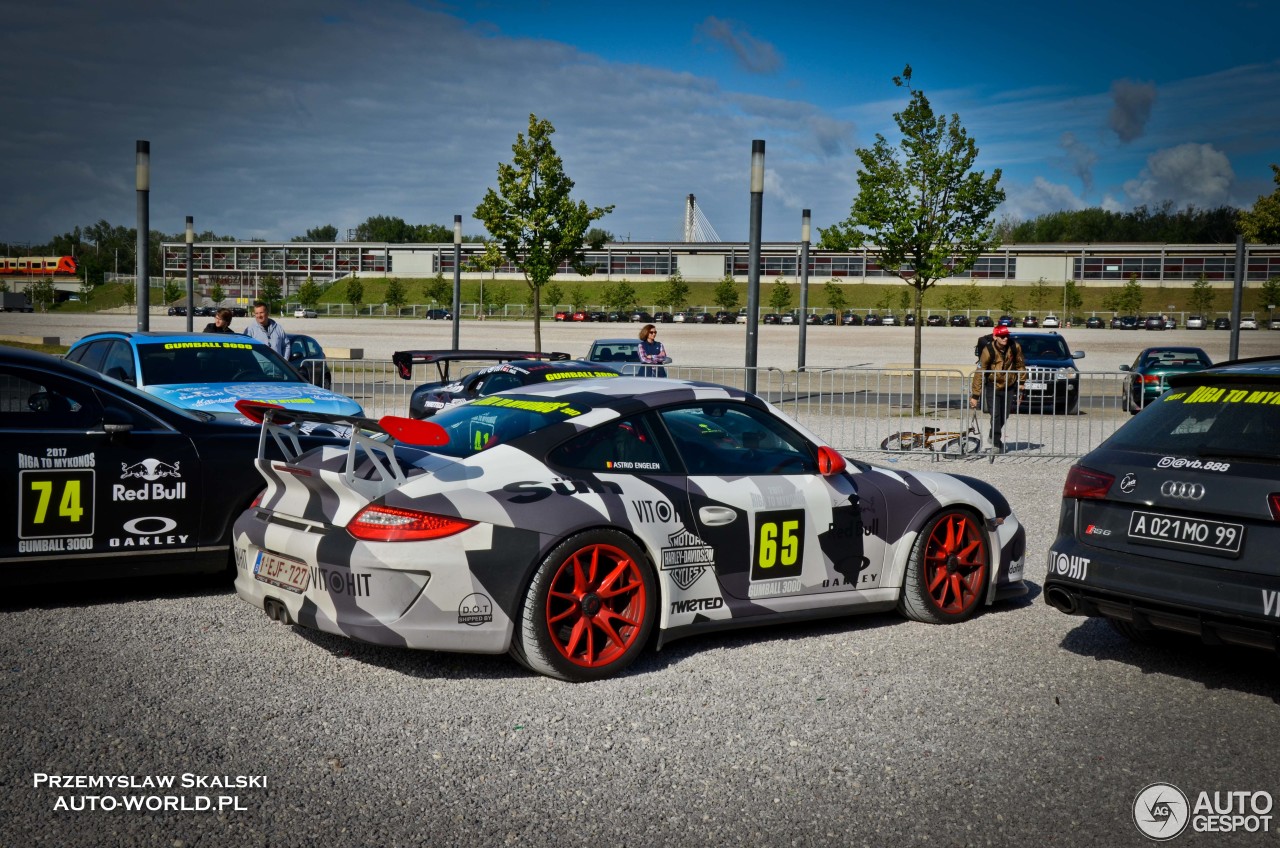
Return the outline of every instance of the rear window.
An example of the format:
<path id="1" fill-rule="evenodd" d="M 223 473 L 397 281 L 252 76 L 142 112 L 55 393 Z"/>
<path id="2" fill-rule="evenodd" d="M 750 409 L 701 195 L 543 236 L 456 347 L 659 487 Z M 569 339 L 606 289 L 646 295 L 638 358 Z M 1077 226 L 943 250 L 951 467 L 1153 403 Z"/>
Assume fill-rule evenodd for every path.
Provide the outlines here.
<path id="1" fill-rule="evenodd" d="M 605 362 L 639 362 L 638 348 L 639 344 L 638 340 L 633 342 L 625 342 L 604 344 L 600 343 L 593 343 L 588 359 L 592 361 Z"/>
<path id="2" fill-rule="evenodd" d="M 1278 462 L 1277 456 L 1280 452 L 1280 383 L 1239 384 L 1233 383 L 1219 386 L 1207 385 L 1170 391 L 1115 433 L 1106 443 L 1107 447 L 1194 457 L 1238 457 Z"/>
<path id="3" fill-rule="evenodd" d="M 457 457 L 468 457 L 495 445 L 511 442 L 541 429 L 576 417 L 589 410 L 582 404 L 560 401 L 495 395 L 443 410 L 431 418 L 431 422 L 443 427 L 450 439 L 446 445 L 429 448 L 432 452 Z"/>

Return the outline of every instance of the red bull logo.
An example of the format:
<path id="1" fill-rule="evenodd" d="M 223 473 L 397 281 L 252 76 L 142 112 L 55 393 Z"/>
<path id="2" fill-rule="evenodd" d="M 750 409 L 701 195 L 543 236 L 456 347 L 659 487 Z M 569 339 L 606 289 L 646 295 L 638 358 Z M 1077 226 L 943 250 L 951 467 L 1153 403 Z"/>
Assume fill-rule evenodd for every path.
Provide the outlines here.
<path id="1" fill-rule="evenodd" d="M 180 477 L 179 462 L 169 463 L 153 458 L 149 458 L 133 464 L 122 463 L 121 479 L 138 478 L 149 482 L 168 477 Z"/>

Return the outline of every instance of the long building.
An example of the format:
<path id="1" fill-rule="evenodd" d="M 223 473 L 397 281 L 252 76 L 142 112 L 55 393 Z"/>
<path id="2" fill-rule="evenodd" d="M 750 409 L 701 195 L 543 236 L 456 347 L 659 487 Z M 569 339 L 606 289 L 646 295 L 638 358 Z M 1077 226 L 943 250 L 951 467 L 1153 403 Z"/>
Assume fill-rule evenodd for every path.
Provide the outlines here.
<path id="1" fill-rule="evenodd" d="M 1202 276 L 1216 286 L 1230 286 L 1236 274 L 1236 247 L 1232 244 L 1009 244 L 982 256 L 971 270 L 945 279 L 941 284 L 1031 285 L 1041 281 L 1060 285 L 1066 281 L 1120 285 L 1132 278 L 1168 287 L 1189 287 Z M 441 273 L 451 278 L 454 270 L 453 244 L 299 243 L 217 242 L 193 245 L 193 269 L 200 282 L 238 288 L 255 284 L 268 273 L 283 280 L 286 293 L 293 292 L 309 277 L 320 284 L 345 277 L 427 278 Z M 728 276 L 745 283 L 750 268 L 747 243 L 626 243 L 612 243 L 586 253 L 586 265 L 595 270 L 587 277 L 566 264 L 555 275 L 558 282 L 635 282 L 679 274 L 688 281 L 719 281 Z M 897 276 L 881 264 L 875 247 L 852 251 L 809 250 L 810 283 L 841 282 L 860 283 L 889 281 Z M 799 281 L 801 254 L 799 243 L 762 244 L 761 279 Z M 1245 282 L 1255 284 L 1280 275 L 1280 245 L 1251 245 L 1245 249 Z M 522 279 L 519 270 L 508 264 L 487 271 L 475 267 L 484 245 L 468 243 L 461 246 L 462 276 L 469 279 Z M 163 243 L 165 276 L 186 276 L 186 244 L 181 242 Z"/>

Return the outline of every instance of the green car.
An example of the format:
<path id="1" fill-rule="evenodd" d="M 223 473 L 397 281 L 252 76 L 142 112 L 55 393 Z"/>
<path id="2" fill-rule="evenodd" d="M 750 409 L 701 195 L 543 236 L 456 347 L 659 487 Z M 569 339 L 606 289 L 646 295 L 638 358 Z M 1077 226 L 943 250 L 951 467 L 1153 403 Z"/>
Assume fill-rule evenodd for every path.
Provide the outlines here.
<path id="1" fill-rule="evenodd" d="M 1171 375 L 1196 371 L 1212 366 L 1211 358 L 1201 349 L 1196 347 L 1153 347 L 1145 349 L 1139 353 L 1132 365 L 1121 365 L 1120 370 L 1128 372 L 1123 389 L 1123 404 L 1131 414 L 1135 414 L 1162 395 L 1168 387 L 1167 378 Z"/>

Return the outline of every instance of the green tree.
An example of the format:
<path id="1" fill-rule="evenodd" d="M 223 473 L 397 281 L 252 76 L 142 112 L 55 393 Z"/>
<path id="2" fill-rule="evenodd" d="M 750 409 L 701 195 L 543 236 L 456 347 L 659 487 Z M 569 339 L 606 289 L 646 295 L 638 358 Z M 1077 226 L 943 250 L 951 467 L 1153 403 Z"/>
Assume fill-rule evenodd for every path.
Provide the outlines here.
<path id="1" fill-rule="evenodd" d="M 268 306 L 268 314 L 281 312 L 283 304 L 282 288 L 280 278 L 273 274 L 267 274 L 261 278 L 260 299 Z"/>
<path id="2" fill-rule="evenodd" d="M 309 242 L 332 243 L 337 241 L 338 233 L 337 226 L 327 224 L 307 230 L 305 236 L 296 236 L 291 239 L 292 242 Z"/>
<path id="3" fill-rule="evenodd" d="M 727 275 L 717 283 L 713 291 L 712 301 L 726 311 L 731 311 L 737 308 L 740 301 L 740 297 L 737 284 L 732 275 Z"/>
<path id="4" fill-rule="evenodd" d="M 657 303 L 665 305 L 674 312 L 686 304 L 691 288 L 678 271 L 676 271 L 660 284 L 653 295 Z"/>
<path id="5" fill-rule="evenodd" d="M 1048 283 L 1045 277 L 1041 276 L 1031 286 L 1030 298 L 1034 312 L 1039 313 L 1043 310 L 1045 302 L 1049 295 L 1049 288 Z"/>
<path id="6" fill-rule="evenodd" d="M 1272 277 L 1261 284 L 1257 293 L 1257 309 L 1261 311 L 1273 311 L 1275 307 L 1280 306 L 1280 277 Z"/>
<path id="7" fill-rule="evenodd" d="M 166 278 L 163 283 L 162 294 L 165 303 L 169 304 L 183 296 L 183 289 L 176 279 Z"/>
<path id="8" fill-rule="evenodd" d="M 392 216 L 372 216 L 356 227 L 355 240 L 364 242 L 406 243 L 414 240 L 415 229 L 409 225 L 401 218 Z M 452 230 L 449 230 L 448 242 L 452 242 Z"/>
<path id="9" fill-rule="evenodd" d="M 1121 291 L 1117 303 L 1125 313 L 1137 316 L 1143 312 L 1143 303 L 1145 293 L 1136 273 L 1133 273 Z"/>
<path id="10" fill-rule="evenodd" d="M 314 309 L 318 302 L 322 293 L 320 286 L 309 275 L 295 293 L 300 304 L 304 307 Z"/>
<path id="11" fill-rule="evenodd" d="M 1273 179 L 1278 187 L 1270 195 L 1259 196 L 1252 209 L 1240 211 L 1238 222 L 1240 231 L 1246 241 L 1253 243 L 1272 244 L 1280 244 L 1280 165 L 1272 164 Z"/>
<path id="12" fill-rule="evenodd" d="M 838 318 L 845 309 L 847 304 L 847 300 L 843 285 L 833 281 L 830 281 L 825 284 L 823 289 L 824 297 L 828 307 Z"/>
<path id="13" fill-rule="evenodd" d="M 920 315 L 924 292 L 942 279 L 971 269 L 980 255 L 996 246 L 992 215 L 1006 195 L 999 187 L 1001 171 L 997 168 L 990 177 L 973 169 L 979 150 L 962 126 L 958 114 L 937 116 L 925 94 L 911 85 L 912 73 L 909 64 L 893 84 L 911 92 L 907 107 L 893 116 L 903 139 L 896 150 L 878 133 L 874 147 L 855 151 L 862 165 L 857 175 L 859 190 L 846 221 L 833 225 L 834 235 L 849 245 L 878 244 L 881 266 L 891 269 L 915 290 L 914 375 L 914 411 L 920 413 L 922 393 L 920 372 L 923 322 Z M 820 230 L 824 243 L 828 233 Z"/>
<path id="14" fill-rule="evenodd" d="M 136 305 L 136 285 L 132 283 L 122 284 L 122 294 L 124 301 L 127 306 L 132 307 Z"/>
<path id="15" fill-rule="evenodd" d="M 404 284 L 397 278 L 392 278 L 388 283 L 385 294 L 385 302 L 399 314 L 399 310 L 407 301 L 407 293 Z"/>
<path id="16" fill-rule="evenodd" d="M 563 301 L 564 296 L 563 287 L 557 283 L 551 283 L 545 286 L 545 292 L 549 305 L 553 308 Z M 530 305 L 540 308 L 536 302 L 537 290 L 531 287 L 529 292 L 530 298 Z"/>
<path id="17" fill-rule="evenodd" d="M 452 282 L 446 279 L 442 272 L 437 272 L 434 276 L 425 281 L 423 285 L 423 296 L 429 303 L 445 303 L 452 304 L 453 292 Z"/>
<path id="18" fill-rule="evenodd" d="M 779 277 L 770 288 L 769 302 L 771 309 L 775 312 L 781 314 L 791 310 L 792 294 L 790 286 L 784 278 Z"/>
<path id="19" fill-rule="evenodd" d="M 28 288 L 27 293 L 32 305 L 42 312 L 47 312 L 50 306 L 55 302 L 56 292 L 52 279 L 43 277 L 32 283 Z"/>
<path id="20" fill-rule="evenodd" d="M 225 293 L 220 283 L 216 281 L 209 290 L 209 297 L 215 307 L 220 307 L 225 297 Z"/>
<path id="21" fill-rule="evenodd" d="M 615 284 L 605 286 L 602 292 L 602 299 L 605 306 L 613 310 L 622 311 L 631 309 L 635 304 L 637 297 L 637 292 L 634 286 L 625 279 Z"/>
<path id="22" fill-rule="evenodd" d="M 489 298 L 489 311 L 485 314 L 490 314 L 495 310 L 502 310 L 512 301 L 513 293 L 508 285 L 504 283 L 494 285 L 490 285 L 486 290 L 486 294 Z"/>
<path id="23" fill-rule="evenodd" d="M 953 286 L 947 286 L 943 291 L 941 303 L 943 309 L 950 313 L 961 308 L 962 298 L 962 292 Z"/>
<path id="24" fill-rule="evenodd" d="M 426 244 L 453 244 L 453 229 L 440 224 L 421 224 L 411 229 L 411 241 Z"/>
<path id="25" fill-rule="evenodd" d="M 362 281 L 358 277 L 352 276 L 346 280 L 346 302 L 351 304 L 358 315 L 364 296 L 364 289 Z"/>
<path id="26" fill-rule="evenodd" d="M 541 290 L 562 263 L 568 261 L 575 268 L 583 267 L 585 235 L 592 224 L 612 211 L 614 206 L 588 207 L 584 201 L 572 201 L 573 181 L 564 173 L 563 166 L 550 141 L 554 129 L 551 124 L 530 113 L 527 137 L 519 133 L 513 146 L 514 162 L 497 166 L 498 190 L 489 188 L 474 213 L 495 240 L 488 245 L 519 268 L 533 293 L 535 350 L 541 351 Z"/>
<path id="27" fill-rule="evenodd" d="M 1073 280 L 1067 280 L 1064 284 L 1064 303 L 1068 316 L 1078 310 L 1083 306 L 1084 302 L 1083 296 L 1079 289 L 1084 285 Z M 1067 316 L 1062 316 L 1063 321 L 1068 320 Z"/>
<path id="28" fill-rule="evenodd" d="M 584 285 L 579 283 L 571 286 L 569 292 L 569 298 L 574 311 L 581 311 L 585 309 L 590 295 Z"/>
<path id="29" fill-rule="evenodd" d="M 968 285 L 964 287 L 961 302 L 963 308 L 970 310 L 976 309 L 981 305 L 983 298 L 980 288 L 976 280 L 972 280 Z"/>
<path id="30" fill-rule="evenodd" d="M 584 240 L 586 244 L 595 250 L 599 250 L 603 248 L 605 244 L 615 241 L 614 235 L 610 232 L 601 228 L 593 227 L 587 231 Z"/>
<path id="31" fill-rule="evenodd" d="M 998 307 L 1004 314 L 1013 314 L 1017 309 L 1017 299 L 1015 290 L 1010 287 L 1006 287 L 1002 286 L 999 294 Z"/>
<path id="32" fill-rule="evenodd" d="M 1188 301 L 1192 312 L 1206 316 L 1213 311 L 1216 295 L 1213 285 L 1202 272 L 1192 284 L 1191 291 Z"/>

